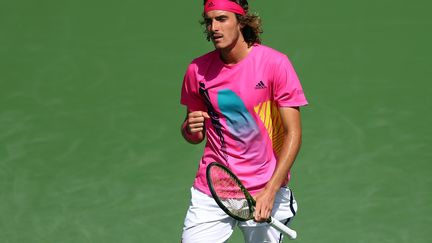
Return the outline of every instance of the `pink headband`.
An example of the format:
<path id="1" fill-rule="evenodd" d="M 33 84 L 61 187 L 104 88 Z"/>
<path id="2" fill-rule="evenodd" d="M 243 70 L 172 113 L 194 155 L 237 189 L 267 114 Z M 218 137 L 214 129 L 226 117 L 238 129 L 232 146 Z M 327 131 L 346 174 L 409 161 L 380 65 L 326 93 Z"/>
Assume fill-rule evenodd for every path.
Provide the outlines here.
<path id="1" fill-rule="evenodd" d="M 204 8 L 204 13 L 206 13 L 213 10 L 220 10 L 227 11 L 242 15 L 246 15 L 246 13 L 244 9 L 238 4 L 234 2 L 227 0 L 208 0 L 205 5 Z"/>

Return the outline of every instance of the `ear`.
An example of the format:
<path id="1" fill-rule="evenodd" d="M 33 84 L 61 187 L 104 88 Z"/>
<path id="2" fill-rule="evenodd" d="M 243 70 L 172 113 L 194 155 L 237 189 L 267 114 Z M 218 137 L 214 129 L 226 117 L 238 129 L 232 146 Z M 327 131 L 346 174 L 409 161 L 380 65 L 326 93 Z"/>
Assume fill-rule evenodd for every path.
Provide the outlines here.
<path id="1" fill-rule="evenodd" d="M 236 14 L 236 20 L 237 22 L 240 27 L 240 29 L 242 29 L 246 26 L 245 25 L 243 22 L 242 24 L 238 16 Z"/>
<path id="2" fill-rule="evenodd" d="M 239 23 L 240 30 L 244 28 L 245 26 L 245 24 L 243 23 Z"/>

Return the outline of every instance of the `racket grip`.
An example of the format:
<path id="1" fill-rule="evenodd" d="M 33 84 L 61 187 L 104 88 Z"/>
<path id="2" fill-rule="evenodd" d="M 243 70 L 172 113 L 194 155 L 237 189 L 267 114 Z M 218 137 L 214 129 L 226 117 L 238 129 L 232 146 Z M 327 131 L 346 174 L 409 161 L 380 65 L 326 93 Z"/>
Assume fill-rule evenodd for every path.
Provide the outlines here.
<path id="1" fill-rule="evenodd" d="M 289 228 L 285 225 L 279 221 L 275 219 L 272 217 L 270 217 L 270 219 L 269 224 L 278 230 L 282 233 L 286 234 L 291 240 L 293 240 L 297 238 L 297 232 Z"/>

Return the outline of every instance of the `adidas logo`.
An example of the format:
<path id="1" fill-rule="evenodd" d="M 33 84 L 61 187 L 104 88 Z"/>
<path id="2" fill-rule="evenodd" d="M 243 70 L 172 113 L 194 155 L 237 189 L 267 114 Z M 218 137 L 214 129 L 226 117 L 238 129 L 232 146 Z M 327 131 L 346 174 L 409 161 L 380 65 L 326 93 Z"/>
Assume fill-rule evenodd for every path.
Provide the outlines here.
<path id="1" fill-rule="evenodd" d="M 208 5 L 207 7 L 214 7 L 215 6 L 213 2 L 211 1 Z"/>
<path id="2" fill-rule="evenodd" d="M 263 83 L 265 82 L 261 81 L 255 86 L 255 89 L 264 89 L 268 87 Z"/>

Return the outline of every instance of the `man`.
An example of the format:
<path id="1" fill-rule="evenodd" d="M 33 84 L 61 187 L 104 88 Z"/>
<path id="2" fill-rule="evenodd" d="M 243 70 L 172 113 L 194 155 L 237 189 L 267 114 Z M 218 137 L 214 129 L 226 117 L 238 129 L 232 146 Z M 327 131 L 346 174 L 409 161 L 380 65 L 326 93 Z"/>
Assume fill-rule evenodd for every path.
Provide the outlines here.
<path id="1" fill-rule="evenodd" d="M 262 32 L 258 16 L 248 13 L 248 1 L 208 0 L 204 2 L 203 23 L 206 27 L 207 39 L 213 42 L 215 50 L 192 61 L 187 70 L 184 78 L 180 102 L 187 107 L 187 116 L 181 128 L 182 135 L 189 143 L 196 144 L 207 140 L 191 192 L 192 196 L 191 203 L 185 219 L 182 237 L 182 243 L 209 242 L 226 242 L 237 224 L 242 231 L 246 242 L 281 242 L 282 235 L 263 221 L 271 216 L 287 224 L 296 212 L 297 206 L 290 189 L 286 187 L 289 179 L 289 173 L 300 147 L 301 141 L 301 124 L 299 107 L 307 104 L 301 85 L 289 60 L 284 54 L 260 44 L 259 34 Z M 206 166 L 214 161 L 227 165 L 240 179 L 256 200 L 255 220 L 244 222 L 237 222 L 222 211 L 211 197 L 205 177 Z"/>

